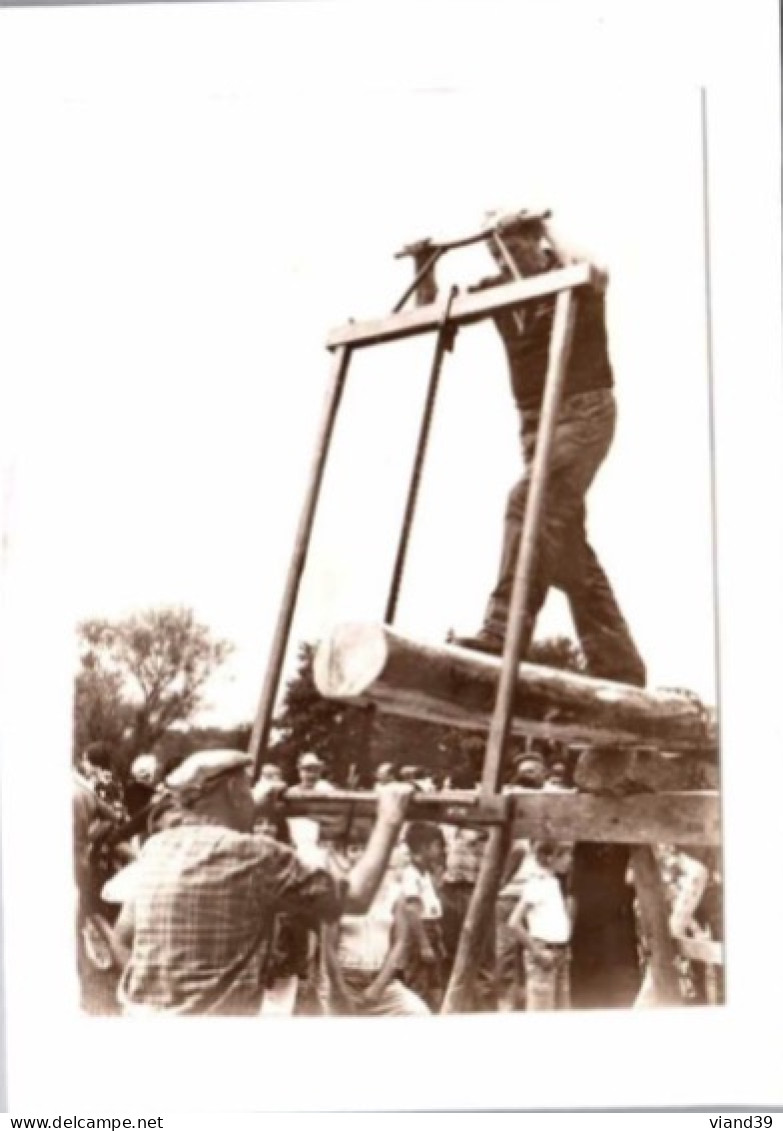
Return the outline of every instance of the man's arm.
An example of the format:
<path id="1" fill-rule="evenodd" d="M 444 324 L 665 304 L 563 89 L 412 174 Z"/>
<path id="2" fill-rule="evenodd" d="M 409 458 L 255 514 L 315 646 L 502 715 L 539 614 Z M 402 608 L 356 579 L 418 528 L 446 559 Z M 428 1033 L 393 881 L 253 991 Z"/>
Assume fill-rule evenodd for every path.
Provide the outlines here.
<path id="1" fill-rule="evenodd" d="M 399 898 L 394 909 L 394 941 L 388 951 L 382 967 L 373 982 L 365 992 L 364 997 L 368 1003 L 374 1003 L 379 999 L 386 988 L 403 966 L 409 941 L 410 923 L 404 899 Z"/>
<path id="2" fill-rule="evenodd" d="M 558 236 L 551 224 L 547 222 L 544 226 L 546 238 L 562 267 L 578 263 L 590 263 L 593 276 L 590 288 L 599 293 L 604 293 L 608 287 L 609 277 L 609 270 L 604 266 L 599 266 L 588 252 L 569 245 L 566 240 Z"/>
<path id="3" fill-rule="evenodd" d="M 290 848 L 271 842 L 264 845 L 265 866 L 259 870 L 260 896 L 262 903 L 270 903 L 277 909 L 299 915 L 311 922 L 335 920 L 343 913 L 362 915 L 369 909 L 386 871 L 391 854 L 399 838 L 413 787 L 403 783 L 392 783 L 379 790 L 376 821 L 363 854 L 345 880 L 337 883 L 327 871 L 306 866 Z M 255 788 L 254 794 L 260 814 L 278 791 Z"/>
<path id="4" fill-rule="evenodd" d="M 517 840 L 512 844 L 505 862 L 499 889 L 501 892 L 516 874 L 524 859 L 527 850 L 528 842 L 525 840 Z"/>
<path id="5" fill-rule="evenodd" d="M 358 1004 L 357 996 L 349 989 L 344 980 L 337 956 L 337 948 L 339 932 L 339 923 L 325 924 L 322 928 L 320 939 L 323 949 L 326 972 L 334 995 L 344 1011 L 350 1013 L 355 1012 Z"/>
<path id="6" fill-rule="evenodd" d="M 407 783 L 391 783 L 379 789 L 376 821 L 362 856 L 349 874 L 345 896 L 345 912 L 362 915 L 369 909 L 387 869 L 390 857 L 398 841 L 406 816 L 408 806 L 415 789 Z"/>
<path id="7" fill-rule="evenodd" d="M 508 923 L 509 928 L 524 948 L 541 961 L 545 961 L 547 957 L 547 949 L 541 946 L 538 940 L 532 937 L 529 933 L 526 926 L 526 917 L 529 909 L 529 905 L 522 896 L 509 918 Z"/>

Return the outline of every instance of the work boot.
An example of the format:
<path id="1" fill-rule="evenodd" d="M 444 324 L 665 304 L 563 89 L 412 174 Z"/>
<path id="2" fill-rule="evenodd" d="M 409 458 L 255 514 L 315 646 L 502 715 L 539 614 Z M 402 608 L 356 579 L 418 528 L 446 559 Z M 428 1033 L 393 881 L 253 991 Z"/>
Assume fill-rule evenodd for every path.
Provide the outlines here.
<path id="1" fill-rule="evenodd" d="M 455 646 L 492 655 L 501 656 L 504 648 L 504 637 L 483 627 L 475 636 L 456 637 L 451 641 Z"/>

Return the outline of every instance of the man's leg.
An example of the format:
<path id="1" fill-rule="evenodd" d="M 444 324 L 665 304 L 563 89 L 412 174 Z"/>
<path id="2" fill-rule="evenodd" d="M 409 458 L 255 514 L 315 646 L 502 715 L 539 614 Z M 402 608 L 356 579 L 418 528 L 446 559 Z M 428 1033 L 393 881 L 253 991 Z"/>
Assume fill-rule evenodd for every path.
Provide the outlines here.
<path id="1" fill-rule="evenodd" d="M 579 515 L 575 516 L 569 529 L 566 547 L 553 572 L 553 584 L 564 592 L 569 602 L 572 617 L 582 650 L 587 660 L 589 675 L 642 687 L 646 682 L 646 670 L 618 604 L 609 581 L 594 551 L 587 541 L 585 530 L 585 511 L 583 503 Z"/>
<path id="2" fill-rule="evenodd" d="M 569 398 L 564 402 L 554 434 L 549 467 L 549 477 L 526 613 L 531 629 L 565 553 L 574 523 L 583 522 L 583 499 L 611 444 L 615 420 L 614 400 L 609 389 Z M 526 472 L 510 493 L 506 509 L 501 559 L 497 584 L 490 597 L 483 627 L 477 638 L 459 640 L 466 646 L 480 646 L 483 640 L 488 651 L 502 651 L 530 486 L 530 476 L 537 442 L 539 422 L 537 415 L 526 414 L 521 440 Z"/>
<path id="3" fill-rule="evenodd" d="M 525 951 L 526 1003 L 526 1011 L 550 1011 L 555 1009 L 556 1003 L 556 986 L 558 974 L 557 957 L 550 964 L 544 964 L 528 951 Z"/>
<path id="4" fill-rule="evenodd" d="M 570 982 L 570 950 L 566 949 L 562 954 L 560 958 L 557 970 L 555 1007 L 559 1010 L 567 1010 L 571 1008 Z"/>

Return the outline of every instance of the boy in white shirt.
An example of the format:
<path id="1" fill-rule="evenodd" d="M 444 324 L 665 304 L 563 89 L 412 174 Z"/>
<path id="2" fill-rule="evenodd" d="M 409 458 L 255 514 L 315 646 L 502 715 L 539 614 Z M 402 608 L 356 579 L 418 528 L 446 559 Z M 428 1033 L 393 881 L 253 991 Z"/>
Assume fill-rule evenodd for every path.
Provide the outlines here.
<path id="1" fill-rule="evenodd" d="M 559 876 L 567 874 L 571 865 L 573 849 L 570 844 L 546 841 L 533 842 L 521 879 L 521 892 L 518 903 L 509 920 L 508 927 L 518 938 L 523 948 L 526 988 L 526 1009 L 532 1011 L 569 1008 L 568 963 L 573 914 L 569 899 L 564 895 Z"/>
<path id="2" fill-rule="evenodd" d="M 370 1016 L 403 1016 L 426 1015 L 429 1011 L 425 1003 L 400 979 L 408 944 L 410 921 L 398 878 L 388 870 L 369 910 L 363 915 L 343 915 L 337 923 L 323 927 L 321 937 L 323 965 L 326 982 L 323 1003 L 328 1014 Z M 345 878 L 362 854 L 368 837 L 355 831 L 331 848 L 328 860 L 328 868 L 337 879 Z"/>
<path id="3" fill-rule="evenodd" d="M 444 969 L 445 951 L 442 932 L 443 909 L 439 889 L 445 870 L 445 839 L 439 826 L 426 822 L 411 822 L 405 832 L 405 840 L 410 856 L 410 862 L 403 869 L 400 876 L 401 889 L 410 920 L 409 946 L 405 969 L 405 981 L 427 1004 L 432 1011 L 439 1010 L 444 986 Z"/>

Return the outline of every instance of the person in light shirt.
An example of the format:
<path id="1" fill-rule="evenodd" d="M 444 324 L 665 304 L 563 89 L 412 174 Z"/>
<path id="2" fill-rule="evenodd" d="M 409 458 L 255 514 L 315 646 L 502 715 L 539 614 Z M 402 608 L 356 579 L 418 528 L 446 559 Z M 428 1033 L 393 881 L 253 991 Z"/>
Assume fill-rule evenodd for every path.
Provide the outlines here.
<path id="1" fill-rule="evenodd" d="M 572 845 L 540 840 L 532 845 L 523 875 L 519 900 L 509 920 L 509 929 L 515 933 L 523 948 L 526 988 L 526 1009 L 530 1011 L 564 1009 L 569 1007 L 568 976 L 568 945 L 571 937 L 572 909 L 563 893 L 559 875 L 567 873 L 572 863 Z"/>
<path id="2" fill-rule="evenodd" d="M 324 794 L 335 792 L 335 787 L 322 776 L 326 765 L 316 753 L 308 752 L 301 755 L 297 763 L 299 777 L 298 790 Z"/>
<path id="3" fill-rule="evenodd" d="M 322 930 L 321 941 L 327 986 L 324 1001 L 326 1014 L 369 1016 L 412 1016 L 429 1014 L 429 1009 L 417 994 L 402 982 L 401 977 L 410 935 L 410 918 L 398 878 L 388 871 L 369 909 L 364 915 L 346 914 L 336 923 L 325 926 Z M 351 870 L 364 851 L 367 836 L 356 830 L 334 845 L 329 853 L 327 867 L 337 881 L 341 881 Z"/>
<path id="4" fill-rule="evenodd" d="M 439 889 L 445 871 L 446 857 L 445 839 L 440 826 L 427 822 L 410 822 L 405 831 L 405 840 L 410 856 L 410 861 L 400 874 L 400 884 L 410 920 L 410 939 L 404 975 L 405 981 L 427 1004 L 434 1013 L 439 1009 L 444 988 L 444 961 L 446 957 L 442 932 L 443 909 Z"/>

